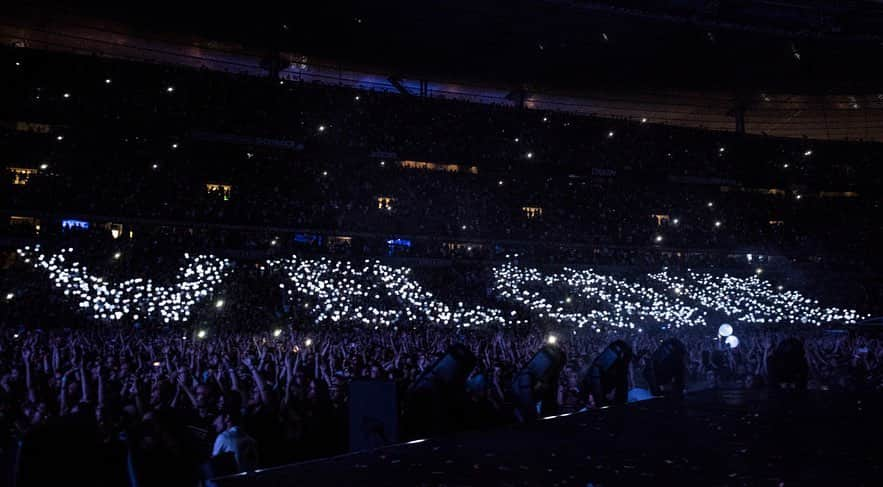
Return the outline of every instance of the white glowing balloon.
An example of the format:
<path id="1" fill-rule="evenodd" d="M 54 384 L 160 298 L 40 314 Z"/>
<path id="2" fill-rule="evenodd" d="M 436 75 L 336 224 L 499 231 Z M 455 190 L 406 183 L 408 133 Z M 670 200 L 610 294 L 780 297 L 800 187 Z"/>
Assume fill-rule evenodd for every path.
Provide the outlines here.
<path id="1" fill-rule="evenodd" d="M 723 323 L 719 328 L 719 335 L 724 337 L 728 337 L 732 335 L 733 331 L 733 330 L 732 326 L 726 323 Z"/>
<path id="2" fill-rule="evenodd" d="M 731 349 L 735 349 L 739 344 L 739 339 L 734 335 L 730 335 L 725 340 L 725 342 Z"/>

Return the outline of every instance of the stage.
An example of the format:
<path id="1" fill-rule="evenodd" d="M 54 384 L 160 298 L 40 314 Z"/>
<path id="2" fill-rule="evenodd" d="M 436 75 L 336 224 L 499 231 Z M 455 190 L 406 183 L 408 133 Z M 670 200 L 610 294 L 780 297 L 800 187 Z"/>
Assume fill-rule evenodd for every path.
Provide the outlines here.
<path id="1" fill-rule="evenodd" d="M 339 486 L 346 485 L 419 486 L 443 485 L 450 486 L 567 486 L 652 484 L 661 485 L 880 485 L 883 480 L 883 425 L 881 396 L 863 397 L 811 392 L 801 395 L 768 396 L 767 392 L 705 391 L 689 395 L 681 402 L 655 399 L 619 407 L 545 419 L 529 425 L 518 425 L 490 431 L 474 431 L 316 461 L 273 468 L 218 480 L 219 486 Z"/>

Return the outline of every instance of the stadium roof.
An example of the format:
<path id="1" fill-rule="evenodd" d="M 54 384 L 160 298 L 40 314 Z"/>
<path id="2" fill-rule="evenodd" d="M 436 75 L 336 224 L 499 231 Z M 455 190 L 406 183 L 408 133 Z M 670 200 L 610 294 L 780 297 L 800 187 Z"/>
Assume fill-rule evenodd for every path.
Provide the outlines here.
<path id="1" fill-rule="evenodd" d="M 736 130 L 736 114 L 743 110 L 746 133 L 821 139 L 859 139 L 883 141 L 883 87 L 879 86 L 883 28 L 883 7 L 877 2 L 850 2 L 849 7 L 793 2 L 708 2 L 665 0 L 647 8 L 636 2 L 537 1 L 493 2 L 406 2 L 399 0 L 369 4 L 346 0 L 312 5 L 307 9 L 297 4 L 261 8 L 256 3 L 235 11 L 219 8 L 186 10 L 150 4 L 88 10 L 86 16 L 59 8 L 15 7 L 0 24 L 5 42 L 21 37 L 42 38 L 44 44 L 85 44 L 98 37 L 119 47 L 158 44 L 196 56 L 222 54 L 238 59 L 262 57 L 272 50 L 288 53 L 285 58 L 313 69 L 348 73 L 359 78 L 370 72 L 377 79 L 429 80 L 452 93 L 468 91 L 484 94 L 486 101 L 504 102 L 505 93 L 522 92 L 527 106 L 728 131 Z"/>

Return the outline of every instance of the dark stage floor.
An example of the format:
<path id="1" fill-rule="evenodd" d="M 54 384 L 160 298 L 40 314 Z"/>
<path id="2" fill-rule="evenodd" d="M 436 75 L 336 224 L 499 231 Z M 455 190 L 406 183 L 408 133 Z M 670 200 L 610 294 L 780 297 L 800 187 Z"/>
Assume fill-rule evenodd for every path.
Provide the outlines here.
<path id="1" fill-rule="evenodd" d="M 481 432 L 471 432 L 312 462 L 275 468 L 221 481 L 221 487 L 245 485 L 294 486 L 386 485 L 393 486 L 443 485 L 450 486 L 567 486 L 648 484 L 665 485 L 883 485 L 883 400 L 878 396 L 861 398 L 817 393 L 773 398 L 762 392 L 727 391 L 706 391 L 690 395 L 681 403 L 657 399 L 609 409 L 544 420 L 533 424 Z"/>

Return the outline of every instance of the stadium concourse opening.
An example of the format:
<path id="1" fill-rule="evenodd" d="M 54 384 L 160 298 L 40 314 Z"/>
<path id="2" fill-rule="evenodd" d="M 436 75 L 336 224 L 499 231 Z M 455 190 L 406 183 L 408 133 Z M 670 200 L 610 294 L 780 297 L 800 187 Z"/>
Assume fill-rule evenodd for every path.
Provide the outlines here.
<path id="1" fill-rule="evenodd" d="M 751 1 L 739 6 L 702 2 L 519 2 L 371 3 L 345 1 L 322 5 L 189 11 L 183 6 L 69 7 L 39 1 L 12 4 L 0 25 L 0 314 L 0 484 L 18 487 L 54 485 L 375 485 L 878 484 L 881 477 L 878 412 L 883 402 L 881 177 L 883 97 L 878 93 L 881 11 L 868 2 L 846 7 Z"/>

